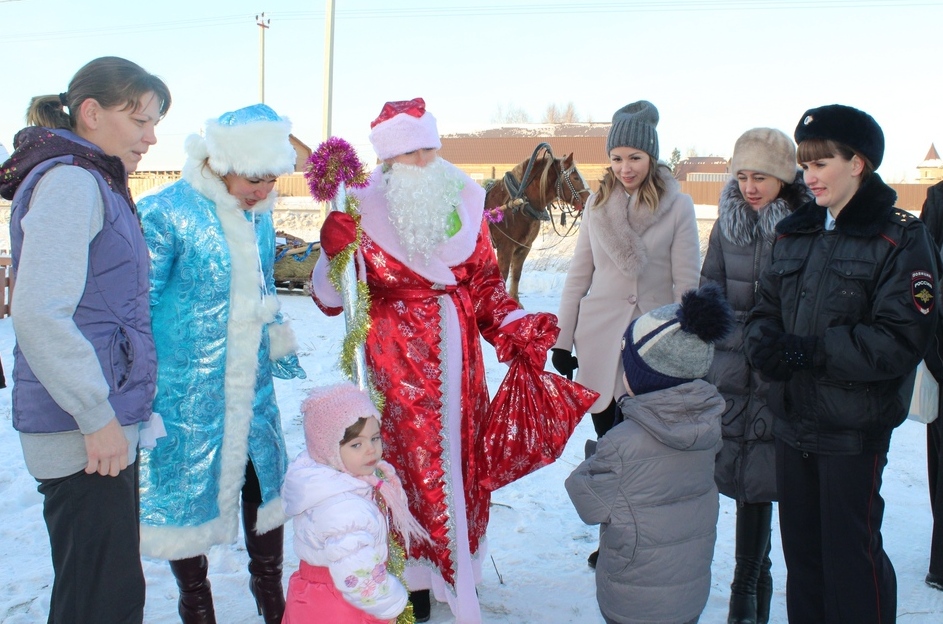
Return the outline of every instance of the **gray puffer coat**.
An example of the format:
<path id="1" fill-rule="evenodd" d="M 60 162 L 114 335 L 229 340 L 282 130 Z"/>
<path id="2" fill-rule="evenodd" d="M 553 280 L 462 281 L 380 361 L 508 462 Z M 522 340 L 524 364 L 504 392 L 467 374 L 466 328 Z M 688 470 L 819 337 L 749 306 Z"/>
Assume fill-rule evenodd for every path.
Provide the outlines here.
<path id="1" fill-rule="evenodd" d="M 721 446 L 720 416 L 725 403 L 715 388 L 701 379 L 675 387 L 634 397 L 624 396 L 618 402 L 625 419 L 599 439 L 596 453 L 577 467 L 564 484 L 581 519 L 588 524 L 602 524 L 596 573 L 597 597 L 602 614 L 620 624 L 686 623 L 698 617 L 708 600 L 719 503 L 713 476 L 714 457 Z"/>
<path id="2" fill-rule="evenodd" d="M 720 285 L 735 312 L 736 326 L 727 339 L 715 345 L 714 360 L 706 379 L 717 387 L 727 402 L 722 421 L 724 445 L 716 460 L 715 479 L 721 493 L 743 504 L 776 501 L 775 450 L 772 434 L 772 413 L 767 404 L 768 383 L 750 368 L 743 347 L 743 330 L 746 317 L 756 302 L 756 287 L 762 271 L 768 266 L 776 223 L 811 198 L 799 172 L 793 183 L 785 187 L 779 198 L 756 211 L 746 201 L 741 193 L 736 179 L 731 179 L 723 189 L 718 207 L 718 218 L 711 232 L 707 251 L 701 271 L 701 283 L 714 282 Z"/>

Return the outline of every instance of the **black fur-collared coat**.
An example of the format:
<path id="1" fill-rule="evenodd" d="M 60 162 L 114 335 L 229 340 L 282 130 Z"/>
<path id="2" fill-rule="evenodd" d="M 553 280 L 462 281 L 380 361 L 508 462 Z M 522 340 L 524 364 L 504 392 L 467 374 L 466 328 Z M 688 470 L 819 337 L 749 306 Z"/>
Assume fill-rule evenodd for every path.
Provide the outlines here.
<path id="1" fill-rule="evenodd" d="M 814 361 L 825 363 L 812 369 L 796 370 L 787 381 L 771 385 L 770 404 L 775 409 L 774 436 L 789 446 L 810 453 L 845 455 L 887 451 L 892 431 L 906 418 L 911 398 L 915 369 L 931 342 L 938 323 L 940 258 L 929 231 L 919 219 L 894 206 L 897 194 L 875 174 L 871 174 L 839 213 L 833 230 L 825 231 L 825 208 L 810 201 L 778 223 L 769 266 L 760 278 L 757 304 L 748 316 L 744 339 L 748 357 L 754 357 L 765 330 L 818 338 Z M 773 386 L 782 385 L 781 394 Z"/>
<path id="2" fill-rule="evenodd" d="M 731 179 L 722 191 L 718 207 L 718 218 L 713 227 L 701 272 L 701 284 L 713 281 L 722 287 L 735 313 L 736 327 L 729 337 L 716 345 L 714 359 L 706 380 L 716 385 L 727 403 L 723 417 L 723 448 L 716 458 L 715 480 L 721 493 L 743 503 L 776 501 L 775 452 L 772 435 L 773 416 L 767 404 L 768 383 L 750 366 L 743 348 L 743 333 L 746 317 L 756 302 L 756 287 L 762 271 L 768 264 L 777 223 L 811 198 L 799 172 L 792 184 L 786 185 L 776 200 L 756 211 L 744 199 L 736 179 Z"/>

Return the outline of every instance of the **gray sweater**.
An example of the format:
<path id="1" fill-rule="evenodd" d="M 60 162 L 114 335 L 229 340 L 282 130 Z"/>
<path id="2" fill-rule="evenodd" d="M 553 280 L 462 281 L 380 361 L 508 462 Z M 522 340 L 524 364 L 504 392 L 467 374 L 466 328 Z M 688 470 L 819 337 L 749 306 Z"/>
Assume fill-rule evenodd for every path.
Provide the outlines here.
<path id="1" fill-rule="evenodd" d="M 88 462 L 83 433 L 91 433 L 104 427 L 115 415 L 108 400 L 109 388 L 92 345 L 81 333 L 72 318 L 85 288 L 90 242 L 101 231 L 104 209 L 100 190 L 92 174 L 77 166 L 57 166 L 46 173 L 36 185 L 28 212 L 22 219 L 23 239 L 11 312 L 17 343 L 38 379 L 55 379 L 44 386 L 61 408 L 75 416 L 80 430 L 53 434 L 19 434 L 26 464 L 33 478 L 44 479 L 64 477 L 84 469 Z M 137 451 L 138 425 L 123 428 L 129 443 L 129 463 L 133 461 Z"/>

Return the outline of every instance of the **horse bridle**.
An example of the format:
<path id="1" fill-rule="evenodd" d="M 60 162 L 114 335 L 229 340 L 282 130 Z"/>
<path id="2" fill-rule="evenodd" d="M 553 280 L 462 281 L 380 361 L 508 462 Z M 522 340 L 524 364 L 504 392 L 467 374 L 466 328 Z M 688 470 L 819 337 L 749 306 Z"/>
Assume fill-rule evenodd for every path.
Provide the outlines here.
<path id="1" fill-rule="evenodd" d="M 575 163 L 567 169 L 563 169 L 562 165 L 555 157 L 551 147 L 548 143 L 542 142 L 536 146 L 529 160 L 522 177 L 522 181 L 518 182 L 511 171 L 507 172 L 503 179 L 506 188 L 516 209 L 520 209 L 528 216 L 539 221 L 547 221 L 552 220 L 549 213 L 549 208 L 556 202 L 550 202 L 545 212 L 536 210 L 524 196 L 526 189 L 529 184 L 532 171 L 538 154 L 542 149 L 547 152 L 553 165 L 559 167 L 555 190 L 556 199 L 562 200 L 564 183 L 570 192 L 571 199 L 580 203 L 580 209 L 566 210 L 561 208 L 561 225 L 565 225 L 567 212 L 572 213 L 579 212 L 584 204 L 581 198 L 581 193 L 590 193 L 584 182 L 582 191 L 577 191 L 571 177 L 574 172 L 579 174 Z"/>

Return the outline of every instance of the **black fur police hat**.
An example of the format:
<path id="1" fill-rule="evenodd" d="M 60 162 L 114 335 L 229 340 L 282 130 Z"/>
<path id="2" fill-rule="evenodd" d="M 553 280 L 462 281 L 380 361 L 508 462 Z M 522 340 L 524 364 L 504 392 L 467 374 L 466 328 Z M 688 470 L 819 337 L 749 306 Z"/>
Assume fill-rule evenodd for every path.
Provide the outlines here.
<path id="1" fill-rule="evenodd" d="M 831 140 L 845 145 L 865 156 L 876 170 L 880 165 L 884 156 L 885 143 L 883 130 L 869 114 L 849 106 L 834 104 L 806 110 L 796 128 L 794 136 L 797 144 L 809 139 Z"/>

